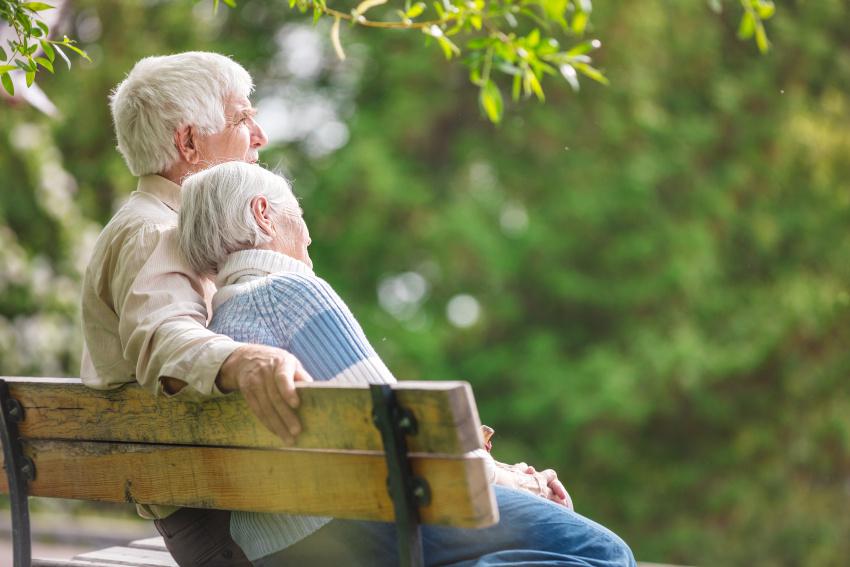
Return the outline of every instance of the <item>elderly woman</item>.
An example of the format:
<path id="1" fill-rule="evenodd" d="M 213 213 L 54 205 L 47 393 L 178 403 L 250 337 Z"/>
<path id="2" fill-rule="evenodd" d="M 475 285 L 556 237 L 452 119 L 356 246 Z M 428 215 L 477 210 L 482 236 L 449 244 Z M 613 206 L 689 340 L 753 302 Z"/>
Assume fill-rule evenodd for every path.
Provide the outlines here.
<path id="1" fill-rule="evenodd" d="M 209 329 L 243 342 L 253 342 L 283 348 L 295 354 L 315 380 L 335 380 L 353 383 L 386 383 L 395 381 L 343 301 L 326 282 L 314 275 L 308 249 L 311 240 L 299 206 L 286 180 L 255 165 L 232 162 L 214 166 L 187 179 L 183 185 L 179 229 L 180 248 L 191 266 L 201 274 L 215 277 L 218 290 L 213 301 L 214 315 Z M 424 556 L 428 565 L 525 565 L 634 566 L 634 559 L 626 544 L 609 530 L 573 512 L 567 495 L 552 471 L 537 472 L 531 467 L 493 464 L 492 473 L 501 520 L 498 525 L 478 531 L 425 525 L 423 529 Z M 386 523 L 291 515 L 233 512 L 230 522 L 232 536 L 254 565 L 398 565 L 394 525 Z"/>

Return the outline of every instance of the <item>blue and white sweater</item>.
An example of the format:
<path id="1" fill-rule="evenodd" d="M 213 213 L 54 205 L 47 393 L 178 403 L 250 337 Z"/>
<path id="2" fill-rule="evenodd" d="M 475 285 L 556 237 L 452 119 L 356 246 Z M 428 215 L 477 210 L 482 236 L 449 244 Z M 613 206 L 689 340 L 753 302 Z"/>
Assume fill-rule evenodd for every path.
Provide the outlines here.
<path id="1" fill-rule="evenodd" d="M 232 253 L 220 268 L 217 280 L 219 290 L 213 300 L 214 315 L 208 328 L 241 342 L 264 344 L 285 349 L 294 354 L 316 381 L 334 380 L 343 383 L 388 383 L 396 381 L 366 338 L 360 326 L 344 302 L 325 281 L 315 276 L 306 265 L 285 255 L 265 250 L 248 250 Z M 231 534 L 251 561 L 285 548 L 306 537 L 329 522 L 331 518 L 278 514 L 234 512 L 231 517 Z"/>

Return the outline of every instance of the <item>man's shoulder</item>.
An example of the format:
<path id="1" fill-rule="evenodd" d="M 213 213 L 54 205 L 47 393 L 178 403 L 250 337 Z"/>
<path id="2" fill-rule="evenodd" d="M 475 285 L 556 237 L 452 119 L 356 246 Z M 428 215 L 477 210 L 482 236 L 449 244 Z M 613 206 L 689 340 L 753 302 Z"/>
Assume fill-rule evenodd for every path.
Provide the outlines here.
<path id="1" fill-rule="evenodd" d="M 132 242 L 134 246 L 138 245 L 140 240 L 151 234 L 155 235 L 175 230 L 177 226 L 177 214 L 155 199 L 142 193 L 134 192 L 122 206 L 116 212 L 101 232 L 95 244 L 95 256 L 111 248 L 120 247 Z"/>

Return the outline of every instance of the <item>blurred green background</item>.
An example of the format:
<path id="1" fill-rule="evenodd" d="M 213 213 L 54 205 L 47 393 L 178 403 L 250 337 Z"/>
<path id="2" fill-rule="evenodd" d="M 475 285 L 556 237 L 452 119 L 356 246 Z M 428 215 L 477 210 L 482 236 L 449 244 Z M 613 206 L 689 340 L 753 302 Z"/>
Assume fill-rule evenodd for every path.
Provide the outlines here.
<path id="1" fill-rule="evenodd" d="M 135 185 L 116 150 L 107 105 L 108 92 L 142 56 L 197 49 L 229 53 L 251 71 L 258 85 L 255 103 L 272 142 L 260 159 L 293 180 L 311 228 L 315 269 L 342 294 L 391 369 L 400 379 L 464 379 L 474 386 L 482 421 L 496 428 L 495 457 L 557 469 L 581 512 L 621 533 L 640 559 L 706 565 L 846 565 L 850 558 L 850 236 L 850 7 L 845 0 L 783 1 L 768 30 L 774 47 L 766 57 L 735 37 L 738 10 L 716 17 L 704 1 L 618 0 L 596 3 L 594 20 L 604 42 L 595 59 L 611 80 L 610 88 L 584 82 L 581 93 L 549 84 L 546 103 L 510 104 L 500 128 L 483 120 L 464 70 L 412 33 L 343 31 L 348 61 L 336 61 L 323 24 L 315 28 L 281 2 L 247 0 L 214 16 L 209 2 L 76 1 L 65 24 L 95 61 L 37 79 L 63 116 L 51 119 L 28 106 L 0 103 L 0 375 L 76 375 L 79 369 L 79 279 L 98 231 Z"/>

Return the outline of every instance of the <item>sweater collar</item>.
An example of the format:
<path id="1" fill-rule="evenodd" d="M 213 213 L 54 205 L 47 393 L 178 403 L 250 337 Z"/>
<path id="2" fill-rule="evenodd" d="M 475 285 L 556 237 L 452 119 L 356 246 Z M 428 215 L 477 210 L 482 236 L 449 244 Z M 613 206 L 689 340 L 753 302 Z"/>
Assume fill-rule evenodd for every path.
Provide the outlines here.
<path id="1" fill-rule="evenodd" d="M 278 252 L 267 250 L 250 249 L 231 253 L 220 267 L 216 279 L 216 285 L 220 288 L 230 285 L 250 281 L 276 273 L 289 272 L 307 275 L 312 275 L 313 271 L 304 263 L 289 256 Z"/>
<path id="2" fill-rule="evenodd" d="M 146 193 L 156 198 L 169 208 L 175 212 L 179 212 L 181 203 L 180 186 L 165 178 L 159 175 L 147 175 L 139 177 L 138 188 L 139 192 Z"/>

